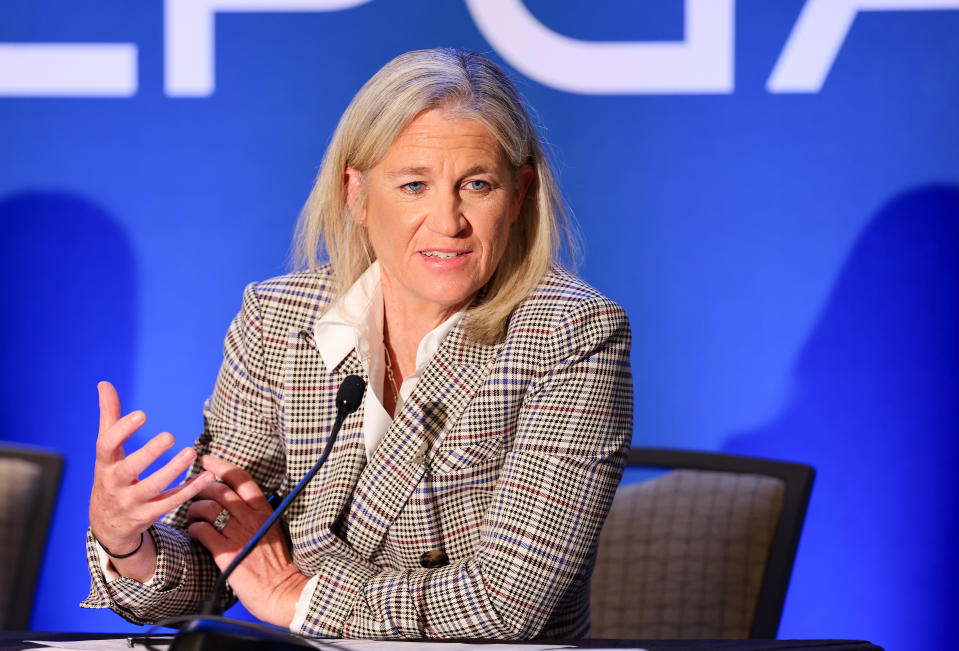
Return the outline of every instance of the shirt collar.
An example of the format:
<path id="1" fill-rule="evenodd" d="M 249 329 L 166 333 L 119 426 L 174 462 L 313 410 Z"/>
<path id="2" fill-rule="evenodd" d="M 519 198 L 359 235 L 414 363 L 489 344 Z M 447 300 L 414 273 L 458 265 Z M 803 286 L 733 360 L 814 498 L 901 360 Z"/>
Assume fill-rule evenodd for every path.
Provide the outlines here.
<path id="1" fill-rule="evenodd" d="M 314 341 L 327 369 L 331 370 L 341 363 L 350 352 L 355 349 L 361 361 L 366 362 L 370 356 L 371 331 L 383 332 L 383 305 L 379 263 L 375 260 L 346 292 L 314 325 Z"/>
<path id="2" fill-rule="evenodd" d="M 332 370 L 344 360 L 351 350 L 355 350 L 361 362 L 368 368 L 372 352 L 382 353 L 382 345 L 375 346 L 372 342 L 381 342 L 383 329 L 383 304 L 380 266 L 378 261 L 374 261 L 349 289 L 314 325 L 314 338 L 316 346 L 328 370 Z M 460 310 L 424 336 L 417 348 L 415 375 L 419 375 L 436 352 L 446 336 L 464 313 Z"/>
<path id="3" fill-rule="evenodd" d="M 438 326 L 426 334 L 420 342 L 417 349 L 415 375 L 420 375 L 427 364 L 432 358 L 442 343 L 446 336 L 464 313 L 460 311 L 455 313 L 449 318 Z"/>

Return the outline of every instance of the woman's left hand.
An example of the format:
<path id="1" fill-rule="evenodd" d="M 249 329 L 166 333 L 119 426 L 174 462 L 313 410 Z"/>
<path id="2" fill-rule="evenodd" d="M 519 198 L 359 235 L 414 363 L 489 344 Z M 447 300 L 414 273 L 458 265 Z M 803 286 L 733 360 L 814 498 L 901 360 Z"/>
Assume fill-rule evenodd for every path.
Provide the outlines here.
<path id="1" fill-rule="evenodd" d="M 209 550 L 221 571 L 225 569 L 243 547 L 274 511 L 257 484 L 246 471 L 224 460 L 211 456 L 203 456 L 201 465 L 222 480 L 202 490 L 188 510 L 188 534 Z M 261 542 L 235 570 L 229 579 L 229 584 L 245 607 L 260 620 L 288 628 L 293 618 L 296 603 L 308 579 L 294 565 L 282 527 L 274 525 Z M 229 520 L 219 530 L 213 525 L 223 508 L 229 512 Z"/>

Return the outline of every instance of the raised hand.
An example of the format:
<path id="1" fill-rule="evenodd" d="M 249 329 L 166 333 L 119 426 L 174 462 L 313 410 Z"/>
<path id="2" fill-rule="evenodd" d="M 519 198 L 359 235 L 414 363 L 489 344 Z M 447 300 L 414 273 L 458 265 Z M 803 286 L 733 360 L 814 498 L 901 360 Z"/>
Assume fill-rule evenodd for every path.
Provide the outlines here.
<path id="1" fill-rule="evenodd" d="M 272 509 L 258 485 L 246 471 L 224 460 L 211 456 L 204 456 L 200 461 L 204 468 L 215 473 L 222 480 L 203 489 L 188 510 L 188 533 L 209 550 L 221 571 L 226 568 L 237 554 L 272 513 Z M 229 579 L 229 584 L 247 609 L 261 620 L 285 627 L 292 621 L 297 600 L 308 580 L 293 564 L 286 536 L 279 522 L 269 532 L 255 549 L 237 567 Z M 217 518 L 224 509 L 228 512 L 217 523 Z"/>
<path id="2" fill-rule="evenodd" d="M 98 385 L 100 404 L 100 422 L 97 440 L 93 488 L 91 493 L 89 517 L 93 533 L 103 546 L 115 555 L 124 555 L 136 549 L 146 531 L 159 517 L 186 502 L 215 481 L 214 473 L 205 471 L 184 484 L 171 488 L 166 488 L 191 465 L 197 454 L 192 448 L 183 449 L 168 463 L 144 479 L 138 478 L 153 462 L 174 445 L 174 436 L 165 432 L 157 435 L 139 449 L 127 456 L 122 445 L 147 420 L 143 411 L 136 411 L 121 417 L 120 403 L 115 388 L 107 381 Z M 143 581 L 155 573 L 156 551 L 149 535 L 145 535 L 143 548 L 128 558 L 111 561 L 120 574 Z"/>

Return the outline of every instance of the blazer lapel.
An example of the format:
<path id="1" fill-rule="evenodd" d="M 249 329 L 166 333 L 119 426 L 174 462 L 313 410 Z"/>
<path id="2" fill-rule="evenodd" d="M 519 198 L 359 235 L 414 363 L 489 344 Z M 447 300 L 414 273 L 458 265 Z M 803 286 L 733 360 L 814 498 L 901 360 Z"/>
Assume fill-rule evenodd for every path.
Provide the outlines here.
<path id="1" fill-rule="evenodd" d="M 488 346 L 469 341 L 463 332 L 461 322 L 452 329 L 424 371 L 412 394 L 394 420 L 360 477 L 351 505 L 350 521 L 358 524 L 347 531 L 347 542 L 364 557 L 370 558 L 380 545 L 390 526 L 407 503 L 426 471 L 427 457 L 433 447 L 458 421 L 463 411 L 487 377 L 499 349 L 499 345 Z"/>
<path id="2" fill-rule="evenodd" d="M 335 416 L 333 405 L 338 388 L 348 375 L 355 374 L 368 381 L 362 365 L 353 350 L 332 371 L 326 368 L 313 340 L 312 327 L 304 327 L 290 334 L 289 355 L 284 375 L 286 396 L 283 428 L 287 450 L 287 462 L 291 485 L 303 477 L 317 460 L 330 435 Z M 296 548 L 299 543 L 310 548 L 310 552 L 298 560 L 304 570 L 310 570 L 311 560 L 344 545 L 335 535 L 338 520 L 347 504 L 366 462 L 363 429 L 363 403 L 358 410 L 346 418 L 327 461 L 291 508 L 288 520 L 291 524 L 290 534 Z"/>

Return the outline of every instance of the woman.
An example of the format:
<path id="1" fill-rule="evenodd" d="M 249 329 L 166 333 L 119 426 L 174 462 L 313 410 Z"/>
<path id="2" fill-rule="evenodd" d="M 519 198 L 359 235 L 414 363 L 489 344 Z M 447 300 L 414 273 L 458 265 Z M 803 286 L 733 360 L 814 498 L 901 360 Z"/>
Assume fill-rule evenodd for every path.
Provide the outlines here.
<path id="1" fill-rule="evenodd" d="M 333 397 L 343 377 L 356 373 L 369 382 L 363 405 L 344 424 L 327 463 L 264 543 L 231 575 L 230 587 L 251 612 L 262 619 L 313 636 L 498 638 L 577 637 L 588 632 L 588 585 L 595 541 L 621 474 L 632 427 L 628 321 L 622 309 L 555 264 L 559 238 L 566 232 L 556 186 L 533 125 L 513 84 L 490 61 L 473 52 L 439 49 L 406 53 L 387 64 L 356 94 L 337 128 L 298 228 L 298 250 L 309 269 L 250 286 L 225 341 L 225 357 L 197 444 L 142 482 L 135 478 L 174 441 L 163 433 L 126 458 L 121 445 L 145 420 L 139 411 L 121 418 L 116 392 L 101 383 L 101 418 L 88 545 L 93 586 L 86 607 L 109 607 L 138 623 L 195 610 L 217 576 L 270 513 L 266 495 L 286 492 L 314 464 L 334 418 Z M 164 493 L 164 487 L 190 465 L 190 481 Z M 322 241 L 330 262 L 315 262 Z"/>

